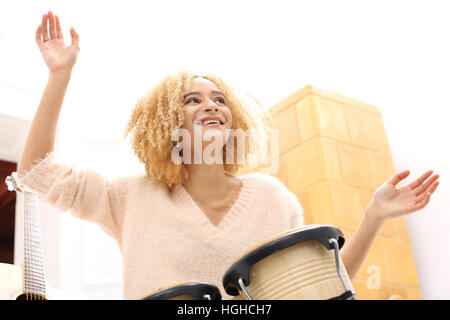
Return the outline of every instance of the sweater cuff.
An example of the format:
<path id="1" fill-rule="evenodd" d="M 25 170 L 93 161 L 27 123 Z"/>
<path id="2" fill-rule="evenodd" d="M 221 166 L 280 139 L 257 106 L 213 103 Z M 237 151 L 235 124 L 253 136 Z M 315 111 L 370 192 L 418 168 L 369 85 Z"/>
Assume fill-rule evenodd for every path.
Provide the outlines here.
<path id="1" fill-rule="evenodd" d="M 22 174 L 18 174 L 18 181 L 21 186 L 32 191 L 41 195 L 47 191 L 51 184 L 57 177 L 60 173 L 64 166 L 55 163 L 55 157 L 56 159 L 54 152 L 48 152 L 44 157 L 40 159 L 34 160 L 32 165 L 29 170 Z"/>

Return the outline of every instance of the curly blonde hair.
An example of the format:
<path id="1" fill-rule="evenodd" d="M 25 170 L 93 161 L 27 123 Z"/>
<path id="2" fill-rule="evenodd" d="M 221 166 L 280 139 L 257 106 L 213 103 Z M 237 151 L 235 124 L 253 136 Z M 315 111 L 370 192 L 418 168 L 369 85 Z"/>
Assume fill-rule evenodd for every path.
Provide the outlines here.
<path id="1" fill-rule="evenodd" d="M 194 77 L 202 77 L 212 82 L 220 89 L 227 99 L 227 107 L 232 111 L 232 130 L 241 129 L 247 133 L 254 145 L 245 145 L 245 151 L 243 155 L 239 156 L 235 147 L 234 152 L 234 158 L 231 164 L 225 161 L 225 151 L 223 160 L 224 171 L 231 175 L 237 175 L 241 169 L 258 166 L 260 148 L 267 140 L 273 121 L 270 115 L 253 95 L 249 92 L 232 85 L 230 81 L 225 82 L 221 76 L 208 74 L 200 76 L 189 71 L 182 71 L 175 74 L 167 76 L 155 86 L 140 97 L 132 112 L 124 134 L 125 138 L 131 134 L 131 145 L 134 153 L 145 166 L 146 174 L 149 179 L 153 179 L 170 189 L 179 184 L 183 184 L 188 179 L 188 172 L 184 164 L 175 164 L 171 158 L 171 153 L 174 143 L 171 139 L 172 133 L 182 126 L 184 120 L 183 99 L 183 94 L 189 87 Z M 238 136 L 233 136 L 235 143 Z M 239 162 L 237 157 L 243 157 Z"/>

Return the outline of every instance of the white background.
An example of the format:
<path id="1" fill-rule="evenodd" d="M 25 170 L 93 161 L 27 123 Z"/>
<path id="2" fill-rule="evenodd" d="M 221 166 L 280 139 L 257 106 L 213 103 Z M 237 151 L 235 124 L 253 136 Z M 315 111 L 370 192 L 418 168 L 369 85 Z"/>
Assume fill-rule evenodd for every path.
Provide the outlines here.
<path id="1" fill-rule="evenodd" d="M 449 36 L 450 24 L 448 2 L 444 1 L 169 1 L 1 1 L 0 8 L 0 113 L 31 121 L 46 83 L 48 72 L 34 40 L 36 30 L 44 13 L 51 10 L 60 17 L 66 42 L 70 43 L 69 28 L 72 24 L 80 35 L 80 52 L 65 99 L 60 119 L 60 156 L 68 161 L 92 167 L 108 175 L 126 174 L 144 171 L 120 139 L 129 115 L 139 96 L 168 74 L 184 69 L 215 72 L 252 91 L 268 108 L 308 83 L 375 105 L 381 110 L 395 164 L 396 171 L 411 169 L 410 182 L 430 168 L 441 174 L 440 185 L 426 209 L 408 216 L 407 220 L 423 298 L 428 299 L 450 299 L 450 224 L 448 202 L 449 153 L 448 148 L 450 104 L 449 94 L 450 56 Z M 62 248 L 48 259 L 58 259 L 61 273 L 51 280 L 56 286 L 77 288 L 77 282 L 70 281 L 64 270 L 78 270 L 82 288 L 92 297 L 120 298 L 120 261 L 118 249 L 97 227 L 73 222 L 68 215 L 59 221 Z M 64 248 L 69 228 L 84 240 L 70 255 L 71 263 Z"/>

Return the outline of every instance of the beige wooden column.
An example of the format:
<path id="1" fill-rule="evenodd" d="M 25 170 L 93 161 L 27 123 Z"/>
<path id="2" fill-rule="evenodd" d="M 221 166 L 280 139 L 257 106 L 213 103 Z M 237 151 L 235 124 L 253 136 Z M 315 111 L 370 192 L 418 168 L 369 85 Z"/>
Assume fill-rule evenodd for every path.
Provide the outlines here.
<path id="1" fill-rule="evenodd" d="M 275 176 L 283 182 L 298 198 L 304 209 L 306 224 L 324 224 L 337 226 L 343 231 L 347 241 L 350 239 L 375 191 L 381 184 L 395 173 L 386 133 L 380 111 L 375 106 L 312 86 L 307 85 L 271 108 L 270 112 L 279 131 L 279 169 Z M 365 261 L 353 282 L 354 287 L 360 299 L 421 299 L 420 290 L 408 234 L 405 217 L 389 220 L 380 231 Z M 377 271 L 379 271 L 380 287 L 376 288 Z"/>

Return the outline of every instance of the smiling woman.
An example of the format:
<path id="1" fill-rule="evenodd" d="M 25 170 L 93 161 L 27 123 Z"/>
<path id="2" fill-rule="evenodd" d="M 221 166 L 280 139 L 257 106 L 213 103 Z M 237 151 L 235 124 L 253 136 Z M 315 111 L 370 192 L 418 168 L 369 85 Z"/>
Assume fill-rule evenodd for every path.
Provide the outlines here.
<path id="1" fill-rule="evenodd" d="M 205 107 L 204 101 L 209 96 L 219 110 L 211 114 L 218 116 L 224 112 L 227 116 L 227 120 L 220 129 L 226 137 L 225 129 L 241 130 L 249 134 L 250 141 L 255 141 L 260 145 L 266 142 L 270 133 L 271 117 L 256 100 L 246 99 L 254 103 L 246 102 L 239 96 L 238 91 L 217 75 L 209 75 L 199 76 L 187 71 L 182 71 L 176 74 L 168 76 L 148 92 L 139 100 L 134 109 L 124 135 L 132 134 L 131 142 L 135 153 L 140 161 L 144 163 L 149 178 L 154 179 L 170 188 L 187 180 L 189 175 L 188 170 L 185 166 L 174 164 L 171 158 L 171 152 L 174 144 L 171 139 L 174 132 L 180 128 L 187 129 L 194 137 L 194 120 L 203 120 L 199 115 L 199 108 Z M 237 174 L 241 168 L 248 166 L 251 158 L 258 158 L 259 153 L 257 148 L 251 148 L 247 145 L 240 161 L 237 148 L 234 149 L 234 160 L 226 162 L 226 153 L 223 153 L 224 171 L 231 175 Z M 207 111 L 203 110 L 203 116 L 212 115 Z M 200 92 L 205 85 L 206 93 Z M 212 88 L 209 95 L 206 91 Z M 233 137 L 236 141 L 239 137 Z"/>
<path id="2" fill-rule="evenodd" d="M 265 150 L 267 136 L 271 134 L 270 117 L 255 99 L 249 99 L 217 75 L 200 75 L 186 71 L 168 76 L 141 97 L 134 108 L 124 134 L 130 135 L 134 153 L 145 166 L 145 174 L 108 179 L 98 173 L 57 162 L 54 155 L 55 134 L 60 110 L 79 49 L 79 35 L 71 27 L 72 45 L 65 46 L 59 19 L 50 12 L 42 17 L 42 23 L 37 27 L 35 40 L 49 69 L 49 79 L 31 126 L 18 168 L 19 183 L 38 194 L 42 200 L 63 211 L 71 211 L 76 217 L 97 223 L 104 231 L 116 240 L 121 250 L 123 261 L 123 291 L 125 299 L 136 299 L 153 290 L 188 281 L 199 280 L 219 285 L 227 268 L 241 253 L 270 238 L 303 225 L 303 210 L 296 196 L 275 177 L 260 172 L 240 174 L 240 170 L 252 166 L 251 155 L 257 158 L 262 155 L 252 143 Z M 385 220 L 416 211 L 426 206 L 437 187 L 439 175 L 428 172 L 414 182 L 402 188 L 396 188 L 397 184 L 409 175 L 409 170 L 397 174 L 383 184 L 375 193 L 358 228 L 344 249 L 342 259 L 350 278 L 356 275 L 379 229 Z M 197 135 L 202 139 L 218 133 L 225 139 L 214 141 L 218 149 L 213 152 L 222 157 L 223 162 L 178 163 L 172 162 L 173 137 L 180 129 L 188 133 L 181 142 L 193 142 L 195 157 Z M 230 141 L 238 140 L 240 136 L 229 136 L 229 129 L 250 135 L 250 142 L 241 155 L 238 148 L 233 149 L 233 161 L 227 161 L 225 149 Z M 222 289 L 223 299 L 231 298 Z M 193 150 L 183 149 L 187 154 Z"/>
<path id="3" fill-rule="evenodd" d="M 145 165 L 146 172 L 139 175 L 108 179 L 99 173 L 58 162 L 54 153 L 55 133 L 60 110 L 79 48 L 79 35 L 71 28 L 72 46 L 65 46 L 59 19 L 50 12 L 42 17 L 42 22 L 36 30 L 36 42 L 50 71 L 48 83 L 32 123 L 18 169 L 18 182 L 39 195 L 42 200 L 63 211 L 70 211 L 74 216 L 97 223 L 105 232 L 116 240 L 121 250 L 123 261 L 123 293 L 125 299 L 136 299 L 155 289 L 194 279 L 219 284 L 227 266 L 244 250 L 263 240 L 289 229 L 303 224 L 302 208 L 296 197 L 278 179 L 262 173 L 238 175 L 239 171 L 251 165 L 261 154 L 257 148 L 268 141 L 267 136 L 271 134 L 271 118 L 256 99 L 231 85 L 215 74 L 199 76 L 186 70 L 167 76 L 139 99 L 133 110 L 124 134 L 131 135 L 131 144 L 136 155 Z M 219 147 L 217 152 L 222 158 L 222 163 L 173 163 L 171 153 L 176 142 L 171 139 L 178 130 L 185 130 L 193 139 L 200 131 L 200 137 L 205 138 L 210 134 L 219 133 L 227 139 L 215 141 Z M 231 141 L 239 140 L 239 135 L 231 136 L 227 130 L 234 130 L 249 136 L 250 142 L 239 155 L 239 147 L 233 150 L 231 162 L 226 157 L 228 152 L 223 152 Z"/>

